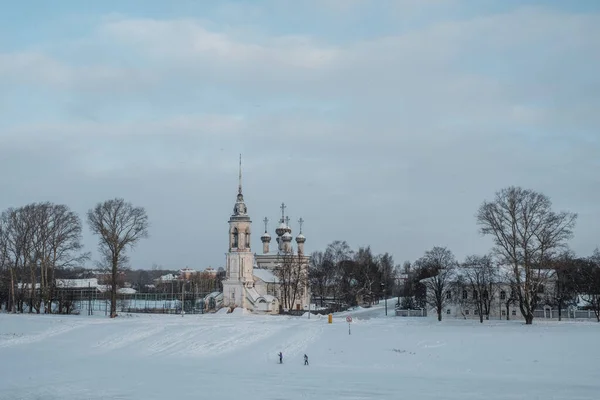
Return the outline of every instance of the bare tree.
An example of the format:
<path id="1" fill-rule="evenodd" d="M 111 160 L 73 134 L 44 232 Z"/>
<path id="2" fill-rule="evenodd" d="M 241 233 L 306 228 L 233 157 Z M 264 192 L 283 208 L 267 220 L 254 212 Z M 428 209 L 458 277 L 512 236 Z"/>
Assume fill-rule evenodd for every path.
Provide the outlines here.
<path id="1" fill-rule="evenodd" d="M 552 270 L 547 267 L 548 263 L 565 244 L 571 238 L 577 215 L 569 212 L 552 212 L 550 199 L 545 195 L 518 187 L 509 187 L 496 193 L 495 201 L 489 202 L 485 201 L 478 210 L 477 219 L 482 234 L 492 236 L 495 246 L 495 251 L 502 263 L 508 265 L 512 268 L 519 305 L 527 325 L 532 323 L 539 298 L 538 292 L 547 281 Z"/>
<path id="2" fill-rule="evenodd" d="M 593 310 L 598 322 L 600 322 L 600 250 L 595 248 L 593 255 L 586 260 L 583 260 L 581 267 L 581 277 L 579 285 L 580 297 L 586 303 L 589 308 Z"/>
<path id="3" fill-rule="evenodd" d="M 8 274 L 9 264 L 10 260 L 8 254 L 8 242 L 6 220 L 0 215 L 0 310 L 2 309 L 2 305 L 6 304 L 8 310 L 9 298 L 9 278 Z"/>
<path id="4" fill-rule="evenodd" d="M 576 304 L 577 290 L 577 275 L 579 271 L 578 265 L 582 264 L 571 251 L 566 251 L 558 257 L 551 264 L 554 272 L 552 290 L 550 290 L 544 300 L 546 304 L 550 305 L 558 309 L 558 320 L 562 321 L 562 310 L 571 305 Z"/>
<path id="5" fill-rule="evenodd" d="M 116 198 L 98 204 L 88 211 L 87 219 L 92 233 L 99 236 L 99 250 L 104 260 L 111 268 L 111 305 L 110 318 L 117 317 L 117 291 L 119 270 L 127 263 L 126 248 L 133 248 L 143 238 L 148 237 L 148 219 L 145 209 L 141 207 L 136 207 L 120 198 Z"/>
<path id="6" fill-rule="evenodd" d="M 427 292 L 427 303 L 436 309 L 438 321 L 442 321 L 442 314 L 446 304 L 451 300 L 452 292 L 452 280 L 455 275 L 455 271 L 457 263 L 453 254 L 450 250 L 444 247 L 436 247 L 426 252 L 425 255 L 416 262 L 417 266 L 427 271 L 430 276 L 422 281 L 426 288 Z"/>
<path id="7" fill-rule="evenodd" d="M 7 251 L 10 281 L 9 296 L 9 309 L 14 313 L 19 312 L 23 312 L 25 283 L 27 279 L 27 269 L 31 244 L 31 237 L 33 233 L 33 227 L 24 208 L 10 208 L 4 211 L 1 218 L 4 219 L 6 247 Z"/>
<path id="8" fill-rule="evenodd" d="M 390 293 L 394 293 L 396 290 L 396 279 L 395 268 L 393 259 L 392 255 L 387 252 L 377 257 L 377 264 L 379 268 L 381 285 L 382 287 L 382 294 L 384 298 L 387 298 Z"/>
<path id="9" fill-rule="evenodd" d="M 483 323 L 483 317 L 486 316 L 486 320 L 489 320 L 489 316 L 496 291 L 496 287 L 498 280 L 498 273 L 497 269 L 494 265 L 491 256 L 486 255 L 484 256 L 471 255 L 466 258 L 460 269 L 461 273 L 464 277 L 466 286 L 471 289 L 472 296 L 470 302 L 478 312 L 480 322 Z"/>
<path id="10" fill-rule="evenodd" d="M 332 283 L 333 273 L 333 262 L 322 251 L 318 251 L 311 254 L 309 262 L 309 283 L 313 297 L 317 297 L 319 300 L 322 308 L 324 305 L 324 300 L 329 293 L 329 289 Z"/>
<path id="11" fill-rule="evenodd" d="M 343 298 L 348 297 L 346 292 L 352 279 L 347 279 L 347 273 L 350 262 L 354 256 L 354 253 L 346 241 L 342 241 L 336 240 L 328 245 L 325 252 L 325 258 L 332 263 L 331 282 L 332 283 L 329 288 L 329 291 L 333 298 L 334 303 L 339 301 Z"/>
<path id="12" fill-rule="evenodd" d="M 305 292 L 308 288 L 308 266 L 305 261 L 303 256 L 290 252 L 279 255 L 279 261 L 278 265 L 275 269 L 275 274 L 279 280 L 282 306 L 285 309 L 292 310 L 297 301 Z"/>

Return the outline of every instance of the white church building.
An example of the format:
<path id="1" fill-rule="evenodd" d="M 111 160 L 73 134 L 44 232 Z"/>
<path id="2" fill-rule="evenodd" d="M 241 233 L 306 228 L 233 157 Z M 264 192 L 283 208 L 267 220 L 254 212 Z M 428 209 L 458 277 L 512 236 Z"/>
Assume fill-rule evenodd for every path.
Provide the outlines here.
<path id="1" fill-rule="evenodd" d="M 307 279 L 303 279 L 295 291 L 293 298 L 289 294 L 289 287 L 296 283 L 286 280 L 281 283 L 279 269 L 287 267 L 291 258 L 307 277 L 308 257 L 304 255 L 304 244 L 306 239 L 301 232 L 303 220 L 299 218 L 300 230 L 295 239 L 297 246 L 296 251 L 292 244 L 293 239 L 292 230 L 289 225 L 289 217 L 285 217 L 285 203 L 281 207 L 282 213 L 279 225 L 275 231 L 276 235 L 277 249 L 271 253 L 270 248 L 271 237 L 267 230 L 268 219 L 264 218 L 265 232 L 260 238 L 263 245 L 262 254 L 256 254 L 251 250 L 252 224 L 242 192 L 241 157 L 240 163 L 238 193 L 231 217 L 230 215 L 228 232 L 229 240 L 228 251 L 226 255 L 226 276 L 223 282 L 223 305 L 231 309 L 239 307 L 251 311 L 278 314 L 282 308 L 285 312 L 291 308 L 295 310 L 307 310 L 310 297 Z M 281 301 L 284 296 L 287 301 Z"/>

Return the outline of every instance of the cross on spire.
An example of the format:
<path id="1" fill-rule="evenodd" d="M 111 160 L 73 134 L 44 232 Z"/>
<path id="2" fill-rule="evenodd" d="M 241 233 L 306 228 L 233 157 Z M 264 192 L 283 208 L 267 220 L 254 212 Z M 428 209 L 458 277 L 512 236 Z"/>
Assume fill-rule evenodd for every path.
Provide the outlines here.
<path id="1" fill-rule="evenodd" d="M 286 225 L 289 226 L 289 220 L 290 220 L 289 216 L 286 216 L 285 219 Z"/>
<path id="2" fill-rule="evenodd" d="M 299 230 L 299 234 L 303 233 L 302 232 L 302 226 L 304 222 L 303 218 L 301 216 L 298 221 L 300 229 Z"/>
<path id="3" fill-rule="evenodd" d="M 269 220 L 266 216 L 263 221 L 265 225 L 265 233 L 267 233 L 267 225 L 269 221 Z"/>
<path id="4" fill-rule="evenodd" d="M 280 207 L 282 211 L 282 215 L 281 222 L 284 222 L 284 218 L 285 208 L 286 208 L 285 203 L 282 202 L 282 203 Z"/>

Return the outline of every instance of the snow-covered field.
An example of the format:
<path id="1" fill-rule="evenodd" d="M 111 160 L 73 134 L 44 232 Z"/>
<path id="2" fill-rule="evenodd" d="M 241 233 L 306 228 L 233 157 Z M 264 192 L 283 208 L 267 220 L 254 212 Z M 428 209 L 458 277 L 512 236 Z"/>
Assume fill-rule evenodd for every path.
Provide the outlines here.
<path id="1" fill-rule="evenodd" d="M 327 324 L 327 318 L 235 315 L 139 315 L 111 320 L 101 316 L 72 316 L 0 315 L 0 399 L 245 399 L 411 399 L 529 399 L 599 399 L 600 324 L 588 322 L 537 322 L 532 326 L 525 326 L 522 322 L 490 321 L 482 325 L 475 321 L 451 320 L 439 323 L 429 318 L 384 317 L 381 306 L 355 312 L 350 336 L 344 314 L 336 315 L 332 325 Z M 284 365 L 278 365 L 278 351 L 284 353 Z M 303 366 L 304 352 L 309 356 L 310 366 Z"/>

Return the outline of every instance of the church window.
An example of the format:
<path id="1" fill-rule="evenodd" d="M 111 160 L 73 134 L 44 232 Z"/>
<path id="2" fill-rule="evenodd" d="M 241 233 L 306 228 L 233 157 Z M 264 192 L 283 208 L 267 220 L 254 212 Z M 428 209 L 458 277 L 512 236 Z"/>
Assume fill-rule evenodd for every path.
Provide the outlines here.
<path id="1" fill-rule="evenodd" d="M 463 299 L 466 299 L 464 300 L 468 299 L 468 294 L 467 290 L 463 290 Z"/>
<path id="2" fill-rule="evenodd" d="M 446 298 L 447 300 L 451 300 L 452 299 L 451 292 L 447 292 L 446 294 Z"/>
<path id="3" fill-rule="evenodd" d="M 502 316 L 505 316 L 506 314 L 506 310 L 502 310 L 501 312 Z"/>
<path id="4" fill-rule="evenodd" d="M 506 293 L 504 290 L 500 292 L 500 298 L 501 300 L 505 300 L 506 298 Z"/>
<path id="5" fill-rule="evenodd" d="M 239 234 L 237 228 L 234 228 L 233 233 L 233 243 L 232 247 L 235 248 L 239 247 L 238 246 Z"/>
<path id="6" fill-rule="evenodd" d="M 516 316 L 516 311 L 514 308 L 512 311 L 512 315 L 515 316 Z"/>
<path id="7" fill-rule="evenodd" d="M 245 234 L 246 246 L 246 248 L 250 249 L 250 232 L 247 230 Z"/>
<path id="8" fill-rule="evenodd" d="M 446 314 L 449 314 L 447 315 L 451 314 L 451 310 L 449 309 L 447 309 L 446 312 Z"/>
<path id="9" fill-rule="evenodd" d="M 477 300 L 478 298 L 478 294 L 477 290 L 474 290 L 473 293 L 473 300 Z"/>
<path id="10" fill-rule="evenodd" d="M 470 310 L 465 310 L 465 315 L 469 315 L 470 314 Z"/>

